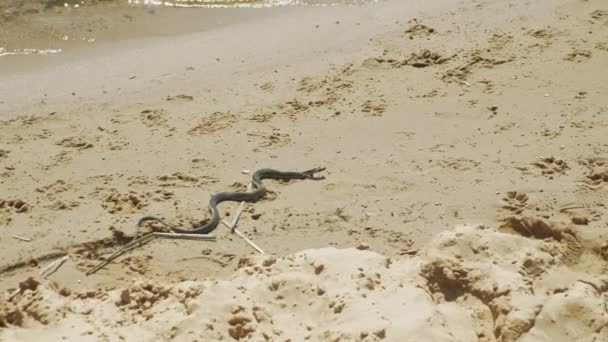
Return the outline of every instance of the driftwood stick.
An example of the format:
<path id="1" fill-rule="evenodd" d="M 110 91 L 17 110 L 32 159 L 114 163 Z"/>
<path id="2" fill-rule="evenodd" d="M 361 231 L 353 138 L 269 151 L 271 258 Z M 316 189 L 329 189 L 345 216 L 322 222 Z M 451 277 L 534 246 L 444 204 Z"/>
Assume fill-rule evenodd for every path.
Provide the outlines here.
<path id="1" fill-rule="evenodd" d="M 40 275 L 44 278 L 54 273 L 69 259 L 69 255 L 66 255 L 52 262 L 45 267 L 40 271 Z"/>
<path id="2" fill-rule="evenodd" d="M 236 229 L 236 225 L 237 225 L 241 215 L 246 203 L 245 201 L 242 201 L 239 206 L 236 212 L 230 225 L 232 231 L 234 234 L 234 229 Z M 250 182 L 247 187 L 247 192 L 250 192 L 252 189 L 252 185 Z"/>
<path id="3" fill-rule="evenodd" d="M 30 242 L 33 241 L 29 238 L 24 237 L 16 235 L 12 235 L 12 237 L 18 240 L 24 241 L 26 242 Z"/>
<path id="4" fill-rule="evenodd" d="M 126 246 L 118 250 L 104 260 L 88 271 L 86 273 L 87 276 L 92 274 L 96 272 L 107 265 L 113 260 L 130 250 L 135 248 L 136 244 L 130 246 Z"/>
<path id="5" fill-rule="evenodd" d="M 210 235 L 190 234 L 172 233 L 154 232 L 134 240 L 125 245 L 120 249 L 116 251 L 107 258 L 112 260 L 125 253 L 143 245 L 143 244 L 148 242 L 157 238 L 173 239 L 194 240 L 204 240 L 215 241 L 215 236 Z"/>
<path id="6" fill-rule="evenodd" d="M 92 274 L 96 272 L 123 254 L 140 246 L 147 242 L 148 242 L 157 238 L 170 239 L 195 240 L 204 241 L 215 241 L 216 237 L 212 235 L 190 234 L 166 233 L 154 232 L 147 235 L 137 239 L 135 239 L 116 251 L 103 261 L 88 271 L 87 271 L 86 275 Z"/>
<path id="7" fill-rule="evenodd" d="M 248 238 L 241 232 L 236 228 L 241 214 L 244 209 L 246 202 L 242 201 L 239 206 L 233 218 L 232 222 L 228 222 L 226 219 L 222 220 L 222 223 L 231 230 L 232 233 L 236 233 L 240 237 L 259 253 L 262 254 L 266 254 L 258 245 Z M 247 188 L 247 191 L 251 191 L 253 185 L 250 183 Z"/>
<path id="8" fill-rule="evenodd" d="M 154 233 L 152 233 L 133 240 L 118 250 L 116 251 L 107 258 L 110 260 L 112 260 L 125 253 L 137 247 L 141 246 L 145 243 L 156 238 L 156 234 L 155 236 Z"/>
<path id="9" fill-rule="evenodd" d="M 221 222 L 227 227 L 234 233 L 235 233 L 244 240 L 253 248 L 258 252 L 261 254 L 265 254 L 265 253 L 261 247 L 260 247 L 251 240 L 248 238 L 240 231 L 236 228 L 231 225 L 228 221 L 224 220 Z"/>
<path id="10" fill-rule="evenodd" d="M 586 207 L 582 206 L 572 206 L 568 207 L 565 207 L 560 209 L 559 211 L 563 213 L 564 212 L 575 209 L 583 209 Z"/>
<path id="11" fill-rule="evenodd" d="M 245 201 L 242 201 L 240 204 L 230 225 L 232 227 L 232 231 L 233 233 L 236 226 L 238 223 L 241 214 L 244 209 L 245 205 Z"/>
<path id="12" fill-rule="evenodd" d="M 21 293 L 21 288 L 17 288 L 15 291 L 7 295 L 6 298 L 7 301 L 11 301 L 14 297 L 20 293 Z"/>

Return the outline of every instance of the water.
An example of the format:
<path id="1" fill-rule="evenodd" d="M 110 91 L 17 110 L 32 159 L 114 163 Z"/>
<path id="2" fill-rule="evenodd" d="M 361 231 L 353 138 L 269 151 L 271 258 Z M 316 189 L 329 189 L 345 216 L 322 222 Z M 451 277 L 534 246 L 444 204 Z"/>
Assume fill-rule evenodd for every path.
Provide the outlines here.
<path id="1" fill-rule="evenodd" d="M 321 6 L 344 5 L 354 5 L 374 2 L 374 0 L 231 0 L 175 0 L 171 1 L 155 0 L 128 0 L 131 5 L 146 5 L 163 6 L 189 8 L 264 8 L 282 6 Z"/>
<path id="2" fill-rule="evenodd" d="M 59 49 L 13 49 L 9 51 L 8 51 L 4 48 L 0 47 L 0 57 L 6 56 L 25 55 L 46 55 L 59 53 L 63 50 Z"/>

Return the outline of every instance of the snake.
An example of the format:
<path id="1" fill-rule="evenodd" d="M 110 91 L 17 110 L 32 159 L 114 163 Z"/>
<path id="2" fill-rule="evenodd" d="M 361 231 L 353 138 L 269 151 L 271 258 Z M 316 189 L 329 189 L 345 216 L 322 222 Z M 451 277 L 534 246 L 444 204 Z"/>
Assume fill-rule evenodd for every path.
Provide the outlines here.
<path id="1" fill-rule="evenodd" d="M 135 238 L 137 238 L 139 229 L 144 222 L 156 221 L 176 233 L 187 234 L 208 234 L 215 230 L 220 222 L 220 212 L 217 206 L 222 202 L 228 201 L 241 202 L 255 202 L 260 199 L 268 192 L 262 181 L 264 179 L 287 180 L 293 180 L 297 179 L 302 180 L 306 179 L 315 180 L 321 180 L 326 178 L 323 176 L 318 176 L 315 174 L 327 169 L 324 167 L 319 167 L 300 172 L 283 171 L 267 168 L 263 168 L 256 171 L 252 177 L 252 190 L 247 192 L 221 192 L 214 195 L 210 198 L 208 208 L 211 215 L 210 219 L 206 224 L 189 228 L 176 227 L 165 222 L 164 219 L 156 216 L 144 216 L 137 222 L 136 229 Z"/>

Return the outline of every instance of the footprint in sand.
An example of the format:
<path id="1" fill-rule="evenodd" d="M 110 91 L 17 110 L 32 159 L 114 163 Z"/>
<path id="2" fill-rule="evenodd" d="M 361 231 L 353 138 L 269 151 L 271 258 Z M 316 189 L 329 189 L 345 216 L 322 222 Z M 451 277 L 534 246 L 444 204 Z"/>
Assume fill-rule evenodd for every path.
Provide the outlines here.
<path id="1" fill-rule="evenodd" d="M 417 23 L 412 26 L 408 28 L 405 32 L 409 39 L 420 38 L 425 38 L 435 33 L 436 33 L 436 29 L 432 28 L 420 23 Z"/>
<path id="2" fill-rule="evenodd" d="M 528 195 L 523 192 L 511 191 L 506 193 L 506 194 L 502 199 L 503 202 L 502 209 L 506 210 L 514 214 L 521 214 L 527 206 L 528 199 Z"/>
<path id="3" fill-rule="evenodd" d="M 608 184 L 608 168 L 603 169 L 605 170 L 599 170 L 593 171 L 585 176 L 582 181 L 587 184 L 593 187 L 597 187 Z"/>
<path id="4" fill-rule="evenodd" d="M 287 133 L 283 133 L 278 129 L 273 129 L 272 133 L 257 132 L 253 133 L 249 133 L 246 135 L 257 138 L 260 142 L 258 144 L 259 147 L 269 147 L 273 146 L 277 147 L 284 146 L 290 143 L 291 139 L 290 135 Z"/>
<path id="5" fill-rule="evenodd" d="M 246 119 L 248 120 L 260 123 L 265 123 L 271 121 L 272 118 L 277 115 L 276 111 L 269 110 L 267 111 L 263 111 L 255 113 L 248 118 Z"/>
<path id="6" fill-rule="evenodd" d="M 445 63 L 452 59 L 452 57 L 441 56 L 442 54 L 427 49 L 419 52 L 415 52 L 411 54 L 409 58 L 404 61 L 404 64 L 417 68 L 423 68 L 435 65 L 440 65 Z"/>
<path id="7" fill-rule="evenodd" d="M 474 51 L 467 56 L 465 63 L 455 68 L 453 68 L 447 71 L 441 76 L 441 80 L 447 83 L 455 82 L 456 83 L 468 85 L 467 81 L 476 69 L 492 69 L 499 65 L 501 65 L 512 61 L 512 58 L 501 59 L 497 58 L 482 56 L 481 51 Z"/>
<path id="8" fill-rule="evenodd" d="M 398 69 L 407 66 L 418 68 L 424 68 L 436 65 L 444 64 L 453 58 L 453 56 L 447 57 L 437 52 L 426 49 L 419 52 L 414 52 L 407 58 L 403 59 L 399 57 L 390 56 L 385 52 L 382 56 L 374 58 L 369 58 L 363 61 L 362 66 L 368 69 L 376 69 L 384 67 Z"/>
<path id="9" fill-rule="evenodd" d="M 382 116 L 382 114 L 386 111 L 387 107 L 386 102 L 383 98 L 378 100 L 366 100 L 361 106 L 361 112 L 366 113 L 370 116 Z"/>
<path id="10" fill-rule="evenodd" d="M 505 47 L 513 42 L 513 36 L 505 33 L 495 33 L 488 39 L 488 43 L 492 50 L 493 49 L 499 50 L 505 48 Z"/>
<path id="11" fill-rule="evenodd" d="M 575 50 L 571 52 L 564 58 L 564 60 L 572 62 L 580 63 L 585 61 L 591 58 L 592 55 L 590 50 Z"/>
<path id="12" fill-rule="evenodd" d="M 467 171 L 476 168 L 481 162 L 464 158 L 449 158 L 447 159 L 439 160 L 435 163 L 442 168 L 447 169 L 462 171 Z"/>
<path id="13" fill-rule="evenodd" d="M 89 142 L 83 137 L 78 136 L 74 136 L 72 137 L 68 137 L 56 142 L 56 145 L 69 148 L 76 149 L 80 151 L 91 148 L 95 145 Z"/>
<path id="14" fill-rule="evenodd" d="M 212 114 L 202 119 L 200 123 L 188 131 L 189 134 L 196 135 L 210 134 L 223 129 L 229 128 L 237 122 L 237 116 L 229 112 L 215 112 Z"/>
<path id="15" fill-rule="evenodd" d="M 202 176 L 195 176 L 179 172 L 174 173 L 169 175 L 164 175 L 157 177 L 155 182 L 158 186 L 165 187 L 199 187 L 211 184 L 214 184 L 218 182 L 218 179 L 210 176 L 200 175 Z M 145 184 L 150 182 L 144 182 Z"/>
<path id="16" fill-rule="evenodd" d="M 533 168 L 531 171 L 530 167 L 525 166 L 516 168 L 518 169 L 526 174 L 534 173 L 535 171 L 540 173 L 540 175 L 548 177 L 552 179 L 554 175 L 561 175 L 566 173 L 566 171 L 570 169 L 566 161 L 552 157 L 545 157 L 547 158 L 542 158 L 538 161 L 531 163 Z"/>
<path id="17" fill-rule="evenodd" d="M 140 114 L 140 119 L 142 123 L 148 127 L 166 126 L 167 121 L 167 117 L 166 119 L 167 112 L 163 109 L 145 109 Z"/>
<path id="18" fill-rule="evenodd" d="M 527 35 L 535 39 L 535 42 L 529 46 L 528 45 L 528 49 L 538 47 L 541 51 L 548 47 L 552 45 L 556 37 L 561 34 L 561 33 L 552 28 L 548 27 L 547 28 L 541 29 L 531 30 L 527 32 Z"/>
<path id="19" fill-rule="evenodd" d="M 600 21 L 604 21 L 602 22 L 606 25 L 608 25 L 608 11 L 606 10 L 595 10 L 590 14 L 591 18 Z"/>
<path id="20" fill-rule="evenodd" d="M 273 82 L 266 82 L 259 86 L 259 89 L 268 92 L 272 92 L 275 88 L 275 86 Z"/>
<path id="21" fill-rule="evenodd" d="M 45 202 L 44 207 L 57 211 L 58 210 L 70 210 L 79 206 L 80 202 L 64 197 L 66 193 L 69 194 L 74 188 L 73 184 L 66 183 L 65 181 L 60 179 L 53 183 L 36 188 L 35 191 L 40 194 L 37 200 Z"/>
<path id="22" fill-rule="evenodd" d="M 303 102 L 299 100 L 294 98 L 294 99 L 285 102 L 284 104 L 280 104 L 273 108 L 273 111 L 286 116 L 292 120 L 297 120 L 299 116 L 303 115 L 305 113 L 309 110 L 310 106 Z"/>
<path id="23" fill-rule="evenodd" d="M 98 189 L 92 194 L 101 200 L 101 205 L 108 213 L 112 214 L 124 212 L 132 213 L 137 212 L 148 205 L 147 199 L 151 197 L 151 193 L 140 194 L 130 190 L 128 193 L 120 193 L 117 189 L 111 188 L 113 189 Z"/>
<path id="24" fill-rule="evenodd" d="M 24 201 L 19 199 L 13 200 L 6 200 L 0 199 L 0 225 L 7 225 L 11 223 L 13 219 L 12 217 L 13 213 L 25 213 L 30 211 L 30 206 Z"/>

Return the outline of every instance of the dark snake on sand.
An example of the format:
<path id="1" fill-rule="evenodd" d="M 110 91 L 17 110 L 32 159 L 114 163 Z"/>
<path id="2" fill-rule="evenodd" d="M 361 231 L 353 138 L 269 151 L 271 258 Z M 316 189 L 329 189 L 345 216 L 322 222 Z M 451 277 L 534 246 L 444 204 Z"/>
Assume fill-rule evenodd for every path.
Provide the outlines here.
<path id="1" fill-rule="evenodd" d="M 209 209 L 212 216 L 208 223 L 198 227 L 191 228 L 191 229 L 175 227 L 168 224 L 161 218 L 153 216 L 146 216 L 140 219 L 137 224 L 137 230 L 135 236 L 137 238 L 139 228 L 144 222 L 151 221 L 156 221 L 167 227 L 176 233 L 189 234 L 208 234 L 217 228 L 220 222 L 220 213 L 217 207 L 219 203 L 226 201 L 234 201 L 239 202 L 243 201 L 250 202 L 255 202 L 264 196 L 267 190 L 262 181 L 264 179 L 290 180 L 295 179 L 303 179 L 320 180 L 325 178 L 322 176 L 316 176 L 314 174 L 325 170 L 325 167 L 320 167 L 301 172 L 288 172 L 265 168 L 256 171 L 252 177 L 252 182 L 253 190 L 248 192 L 224 192 L 218 193 L 212 196 L 209 202 Z"/>

